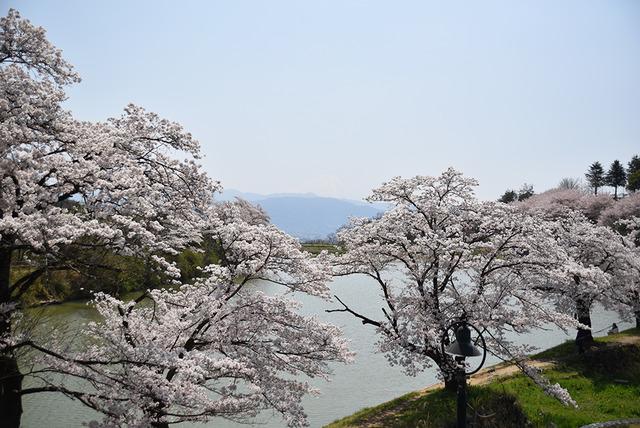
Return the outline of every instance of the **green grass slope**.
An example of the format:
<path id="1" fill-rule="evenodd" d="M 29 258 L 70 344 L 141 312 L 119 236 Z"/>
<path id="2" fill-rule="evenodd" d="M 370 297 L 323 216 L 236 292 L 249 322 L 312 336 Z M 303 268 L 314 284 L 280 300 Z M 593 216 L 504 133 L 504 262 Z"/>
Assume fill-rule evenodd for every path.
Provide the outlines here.
<path id="1" fill-rule="evenodd" d="M 504 428 L 521 427 L 561 427 L 574 428 L 590 423 L 622 419 L 640 418 L 640 329 L 631 329 L 616 335 L 597 339 L 593 347 L 584 354 L 578 354 L 573 344 L 569 342 L 547 350 L 532 357 L 539 360 L 550 360 L 554 362 L 553 367 L 543 372 L 552 383 L 558 383 L 567 389 L 578 403 L 579 409 L 566 407 L 547 395 L 528 378 L 521 374 L 496 379 L 486 384 L 469 388 L 468 426 Z M 423 394 L 414 392 L 375 407 L 365 409 L 329 425 L 326 428 L 356 427 L 455 427 L 456 395 L 440 389 Z"/>

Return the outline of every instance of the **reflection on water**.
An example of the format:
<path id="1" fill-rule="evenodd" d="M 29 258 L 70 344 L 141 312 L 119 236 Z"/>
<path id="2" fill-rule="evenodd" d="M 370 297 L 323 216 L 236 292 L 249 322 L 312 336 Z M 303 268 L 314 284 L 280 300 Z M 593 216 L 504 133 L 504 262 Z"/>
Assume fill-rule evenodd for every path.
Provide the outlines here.
<path id="1" fill-rule="evenodd" d="M 386 401 L 408 392 L 436 383 L 435 370 L 429 370 L 414 378 L 405 376 L 398 367 L 390 367 L 383 356 L 375 353 L 376 331 L 370 326 L 364 326 L 351 315 L 343 313 L 324 313 L 325 309 L 338 308 L 335 304 L 306 296 L 296 295 L 303 302 L 303 312 L 333 323 L 341 327 L 351 342 L 351 347 L 357 354 L 355 361 L 352 365 L 335 365 L 333 379 L 330 383 L 316 380 L 310 382 L 322 392 L 320 396 L 308 397 L 303 401 L 312 427 L 318 427 L 363 408 Z M 98 417 L 95 413 L 76 402 L 59 394 L 33 394 L 24 398 L 23 426 L 30 428 L 42 427 L 59 428 L 79 427 L 82 423 Z M 378 291 L 371 279 L 363 276 L 336 278 L 331 285 L 332 291 L 348 304 L 364 314 L 380 318 L 381 302 Z M 74 324 L 92 319 L 96 314 L 84 303 L 66 303 L 48 307 L 43 311 L 49 324 L 72 329 Z M 525 343 L 542 348 L 550 347 L 571 338 L 556 329 L 513 338 L 518 343 Z M 629 328 L 632 324 L 620 322 L 616 314 L 605 311 L 594 311 L 593 322 L 595 331 L 617 322 L 621 329 Z M 258 420 L 264 428 L 281 428 L 284 424 L 278 415 L 265 414 Z M 223 428 L 246 426 L 223 420 L 214 420 L 206 424 L 183 424 L 179 426 L 205 426 Z M 497 363 L 496 357 L 488 357 L 487 364 Z M 263 287 L 273 287 L 265 283 Z"/>

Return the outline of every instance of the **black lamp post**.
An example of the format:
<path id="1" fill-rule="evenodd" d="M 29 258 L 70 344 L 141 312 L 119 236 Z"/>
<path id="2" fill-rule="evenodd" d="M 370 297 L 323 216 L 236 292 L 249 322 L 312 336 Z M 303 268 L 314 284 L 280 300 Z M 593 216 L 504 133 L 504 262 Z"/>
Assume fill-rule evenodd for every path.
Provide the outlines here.
<path id="1" fill-rule="evenodd" d="M 486 344 L 480 331 L 474 326 L 464 321 L 459 321 L 454 323 L 445 330 L 442 340 L 441 345 L 443 352 L 453 356 L 459 367 L 456 374 L 457 380 L 457 428 L 466 428 L 466 408 L 467 404 L 466 385 L 466 377 L 480 370 L 484 363 L 486 358 Z M 473 371 L 465 371 L 465 359 L 468 357 L 478 357 L 482 356 L 481 362 Z M 455 335 L 455 340 L 447 346 L 445 342 L 449 330 L 453 330 Z M 471 329 L 473 329 L 479 334 L 474 343 L 471 338 Z M 482 342 L 480 348 L 475 346 L 478 341 Z"/>

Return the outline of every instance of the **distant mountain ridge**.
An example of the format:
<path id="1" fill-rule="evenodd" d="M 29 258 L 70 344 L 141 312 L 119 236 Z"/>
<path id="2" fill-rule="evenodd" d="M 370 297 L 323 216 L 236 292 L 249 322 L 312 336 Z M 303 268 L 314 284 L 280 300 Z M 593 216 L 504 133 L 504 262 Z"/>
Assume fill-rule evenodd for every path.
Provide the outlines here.
<path id="1" fill-rule="evenodd" d="M 302 240 L 323 239 L 335 232 L 342 226 L 348 223 L 349 217 L 373 217 L 385 210 L 384 206 L 370 203 L 329 197 L 323 197 L 310 193 L 299 194 L 291 193 L 284 193 L 264 195 L 239 191 L 227 188 L 222 195 L 215 198 L 220 201 L 232 200 L 238 197 L 260 205 L 269 215 L 273 224 L 289 234 Z"/>

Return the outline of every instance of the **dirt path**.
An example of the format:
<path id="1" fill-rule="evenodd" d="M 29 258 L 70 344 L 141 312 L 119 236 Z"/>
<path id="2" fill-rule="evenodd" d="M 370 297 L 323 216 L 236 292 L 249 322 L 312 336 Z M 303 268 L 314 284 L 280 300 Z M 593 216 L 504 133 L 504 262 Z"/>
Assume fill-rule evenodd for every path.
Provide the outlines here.
<path id="1" fill-rule="evenodd" d="M 623 335 L 621 336 L 620 336 L 615 339 L 615 343 L 628 344 L 640 344 L 640 336 Z"/>

